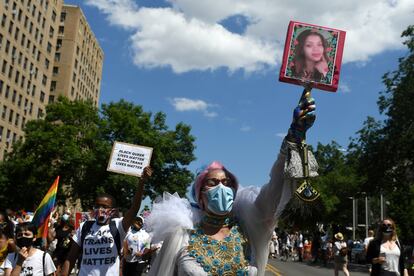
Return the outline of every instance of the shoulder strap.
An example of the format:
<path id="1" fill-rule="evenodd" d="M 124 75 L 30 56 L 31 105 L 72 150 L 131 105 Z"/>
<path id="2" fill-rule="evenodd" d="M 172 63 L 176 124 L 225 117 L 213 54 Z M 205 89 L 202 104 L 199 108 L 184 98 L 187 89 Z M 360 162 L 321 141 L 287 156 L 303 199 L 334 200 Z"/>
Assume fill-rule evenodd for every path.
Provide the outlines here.
<path id="1" fill-rule="evenodd" d="M 113 236 L 116 248 L 117 248 L 118 254 L 119 255 L 120 255 L 121 249 L 121 244 L 120 235 L 118 230 L 116 226 L 116 224 L 114 220 L 111 220 L 109 226 L 111 235 Z"/>
<path id="2" fill-rule="evenodd" d="M 46 251 L 44 251 L 43 254 L 42 262 L 43 266 L 43 275 L 46 276 L 45 267 L 45 263 Z"/>
<path id="3" fill-rule="evenodd" d="M 78 268 L 80 269 L 82 259 L 83 255 L 83 246 L 85 238 L 87 234 L 90 230 L 95 222 L 96 221 L 90 220 L 86 221 L 85 221 L 83 225 L 82 225 L 80 241 L 80 245 L 81 253 L 79 254 L 78 261 Z"/>
<path id="4" fill-rule="evenodd" d="M 92 225 L 96 222 L 92 220 L 88 220 L 87 222 L 86 220 L 82 227 L 81 232 L 81 234 L 80 247 L 83 248 L 83 244 L 86 236 L 88 232 L 89 232 L 92 227 Z"/>

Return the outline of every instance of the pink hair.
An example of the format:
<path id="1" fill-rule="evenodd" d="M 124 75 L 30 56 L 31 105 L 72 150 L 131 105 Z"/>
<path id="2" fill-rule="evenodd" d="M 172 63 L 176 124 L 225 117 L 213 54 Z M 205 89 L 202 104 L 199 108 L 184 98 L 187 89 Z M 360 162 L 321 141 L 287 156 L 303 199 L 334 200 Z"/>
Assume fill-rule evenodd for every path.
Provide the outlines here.
<path id="1" fill-rule="evenodd" d="M 213 161 L 211 164 L 206 167 L 203 171 L 198 174 L 194 183 L 193 190 L 193 194 L 195 197 L 196 202 L 198 203 L 201 209 L 204 209 L 202 205 L 201 200 L 200 194 L 205 182 L 206 181 L 204 181 L 208 173 L 215 170 L 223 170 L 225 173 L 227 177 L 231 179 L 231 187 L 234 188 L 236 194 L 238 189 L 239 185 L 236 177 L 229 171 L 218 161 Z"/>

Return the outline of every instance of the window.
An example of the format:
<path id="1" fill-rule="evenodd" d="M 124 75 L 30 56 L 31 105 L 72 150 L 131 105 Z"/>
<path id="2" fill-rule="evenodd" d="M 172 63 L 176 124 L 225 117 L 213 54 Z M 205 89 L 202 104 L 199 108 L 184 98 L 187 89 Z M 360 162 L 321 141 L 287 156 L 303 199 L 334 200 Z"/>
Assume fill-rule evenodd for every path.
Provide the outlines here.
<path id="1" fill-rule="evenodd" d="M 50 55 L 52 49 L 52 45 L 49 41 L 47 44 L 47 51 Z"/>
<path id="2" fill-rule="evenodd" d="M 26 78 L 23 74 L 22 76 L 20 84 L 20 87 L 23 88 L 24 86 L 25 80 Z"/>
<path id="3" fill-rule="evenodd" d="M 13 105 L 14 104 L 16 100 L 17 94 L 16 90 L 13 90 L 12 101 Z"/>
<path id="4" fill-rule="evenodd" d="M 16 80 L 14 80 L 16 84 L 18 84 L 20 76 L 20 72 L 16 70 L 15 79 Z"/>
<path id="5" fill-rule="evenodd" d="M 9 26 L 8 31 L 11 36 L 13 30 L 14 24 L 10 19 L 9 24 Z"/>
<path id="6" fill-rule="evenodd" d="M 76 73 L 74 72 L 72 77 L 72 81 L 75 82 L 76 80 Z"/>
<path id="7" fill-rule="evenodd" d="M 5 94 L 5 98 L 8 99 L 10 90 L 10 86 L 8 84 L 6 87 Z"/>
<path id="8" fill-rule="evenodd" d="M 1 80 L 0 81 L 0 95 L 2 95 L 4 82 Z"/>
<path id="9" fill-rule="evenodd" d="M 10 41 L 8 40 L 6 40 L 6 44 L 5 49 L 6 54 L 10 53 L 9 52 L 10 46 Z"/>
<path id="10" fill-rule="evenodd" d="M 44 30 L 45 26 L 46 20 L 43 16 L 42 21 L 42 27 Z"/>
<path id="11" fill-rule="evenodd" d="M 13 119 L 14 111 L 11 109 L 10 108 L 9 115 L 9 123 L 12 123 Z"/>
<path id="12" fill-rule="evenodd" d="M 20 114 L 16 113 L 15 120 L 15 126 L 18 126 L 19 124 L 20 118 Z"/>
<path id="13" fill-rule="evenodd" d="M 21 37 L 21 46 L 23 47 L 25 45 L 25 41 L 26 37 L 24 33 L 23 33 Z"/>
<path id="14" fill-rule="evenodd" d="M 57 66 L 53 67 L 53 75 L 57 75 L 59 72 L 59 67 L 55 67 Z"/>
<path id="15" fill-rule="evenodd" d="M 3 129 L 4 129 L 3 126 L 0 126 L 0 143 L 2 141 Z"/>
<path id="16" fill-rule="evenodd" d="M 43 110 L 40 108 L 38 108 L 38 112 L 37 117 L 40 118 L 43 116 Z"/>
<path id="17" fill-rule="evenodd" d="M 56 81 L 51 81 L 50 90 L 51 92 L 52 90 L 52 92 L 56 90 L 56 83 L 57 85 Z"/>
<path id="18" fill-rule="evenodd" d="M 53 9 L 52 14 L 52 16 L 51 17 L 53 22 L 57 21 L 56 20 L 56 13 Z"/>
<path id="19" fill-rule="evenodd" d="M 51 95 L 49 97 L 49 103 L 53 103 L 54 101 L 54 97 L 55 96 Z"/>
<path id="20" fill-rule="evenodd" d="M 20 93 L 19 95 L 17 103 L 17 106 L 20 107 L 22 102 L 22 96 Z"/>
<path id="21" fill-rule="evenodd" d="M 1 117 L 2 115 L 2 119 L 5 119 L 7 111 L 7 106 L 3 105 L 3 109 L 2 113 Z"/>
<path id="22" fill-rule="evenodd" d="M 46 57 L 45 60 L 45 66 L 48 70 L 50 62 L 49 61 Z"/>
<path id="23" fill-rule="evenodd" d="M 4 75 L 5 74 L 7 66 L 7 61 L 5 60 L 3 60 L 3 63 L 1 71 Z"/>
<path id="24" fill-rule="evenodd" d="M 60 60 L 60 56 L 61 57 L 60 53 L 55 53 L 55 59 L 53 59 L 57 62 L 61 61 Z"/>
<path id="25" fill-rule="evenodd" d="M 25 117 L 22 117 L 21 125 L 21 129 L 23 129 L 25 125 L 26 119 Z"/>
<path id="26" fill-rule="evenodd" d="M 58 34 L 59 33 L 61 35 L 65 34 L 64 33 L 64 26 L 59 26 Z"/>
<path id="27" fill-rule="evenodd" d="M 4 27 L 5 27 L 6 22 L 7 20 L 7 16 L 4 14 L 3 14 L 1 22 L 1 26 Z"/>
<path id="28" fill-rule="evenodd" d="M 52 38 L 53 38 L 54 34 L 54 29 L 51 25 L 50 27 L 49 32 L 49 37 Z"/>
<path id="29" fill-rule="evenodd" d="M 56 51 L 59 51 L 62 46 L 62 39 L 58 39 L 57 42 L 56 47 Z"/>
<path id="30" fill-rule="evenodd" d="M 41 90 L 40 97 L 40 101 L 43 103 L 45 99 L 45 93 L 42 91 Z"/>
<path id="31" fill-rule="evenodd" d="M 42 83 L 45 87 L 47 83 L 47 76 L 45 75 L 43 75 L 42 82 Z"/>
<path id="32" fill-rule="evenodd" d="M 66 19 L 66 12 L 62 12 L 60 16 L 60 22 L 64 22 Z"/>
<path id="33" fill-rule="evenodd" d="M 17 40 L 18 40 L 18 38 L 20 30 L 18 27 L 16 27 L 15 32 L 14 39 Z"/>
<path id="34" fill-rule="evenodd" d="M 71 90 L 71 96 L 74 96 L 75 92 L 75 89 L 72 85 Z"/>

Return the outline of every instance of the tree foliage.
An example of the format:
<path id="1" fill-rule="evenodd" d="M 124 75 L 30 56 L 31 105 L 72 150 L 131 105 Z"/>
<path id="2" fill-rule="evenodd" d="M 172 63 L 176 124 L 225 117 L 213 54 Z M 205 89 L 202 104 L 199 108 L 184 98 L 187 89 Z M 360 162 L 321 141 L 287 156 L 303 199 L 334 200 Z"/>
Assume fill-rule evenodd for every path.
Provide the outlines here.
<path id="1" fill-rule="evenodd" d="M 0 199 L 0 207 L 25 208 L 33 210 L 40 201 L 57 175 L 61 176 L 59 195 L 61 202 L 68 197 L 81 199 L 83 205 L 90 205 L 97 193 L 104 192 L 112 194 L 116 199 L 120 207 L 128 207 L 137 184 L 137 178 L 108 172 L 106 170 L 113 142 L 118 141 L 148 146 L 154 148 L 151 164 L 155 173 L 146 187 L 145 193 L 152 198 L 164 191 L 176 191 L 182 196 L 194 177 L 186 167 L 195 158 L 193 154 L 195 138 L 190 134 L 191 128 L 183 123 L 176 124 L 174 131 L 167 128 L 165 114 L 160 112 L 154 114 L 143 111 L 142 107 L 122 100 L 115 103 L 104 104 L 100 111 L 88 103 L 78 101 L 70 102 L 62 97 L 58 102 L 48 105 L 45 118 L 28 122 L 25 128 L 25 140 L 14 144 L 13 150 L 0 165 L 0 187 L 3 192 Z"/>
<path id="2" fill-rule="evenodd" d="M 397 70 L 385 74 L 382 79 L 386 89 L 380 95 L 378 102 L 380 112 L 387 117 L 384 121 L 376 121 L 372 118 L 368 118 L 363 127 L 358 133 L 358 137 L 354 138 L 350 146 L 351 154 L 358 163 L 358 173 L 366 177 L 365 190 L 372 194 L 384 193 L 385 197 L 390 203 L 388 214 L 395 219 L 400 226 L 402 237 L 408 240 L 414 240 L 414 233 L 412 219 L 414 215 L 414 169 L 414 115 L 413 111 L 414 101 L 414 26 L 409 26 L 401 35 L 406 39 L 404 43 L 408 48 L 408 52 L 406 56 L 399 59 L 399 65 Z"/>

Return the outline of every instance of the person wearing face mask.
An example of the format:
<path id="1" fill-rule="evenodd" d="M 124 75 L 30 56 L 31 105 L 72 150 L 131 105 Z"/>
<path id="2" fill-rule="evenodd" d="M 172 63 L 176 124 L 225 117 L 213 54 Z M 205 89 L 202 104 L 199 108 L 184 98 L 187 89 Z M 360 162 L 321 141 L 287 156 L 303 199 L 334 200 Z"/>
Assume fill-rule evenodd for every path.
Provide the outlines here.
<path id="1" fill-rule="evenodd" d="M 70 215 L 65 212 L 61 217 L 59 222 L 55 223 L 55 237 L 57 241 L 56 248 L 53 253 L 53 259 L 57 268 L 57 273 L 60 274 L 62 268 L 65 260 L 69 252 L 72 233 L 73 229 L 74 229 L 70 222 Z"/>
<path id="2" fill-rule="evenodd" d="M 12 253 L 8 255 L 5 266 L 12 269 L 10 276 L 25 276 L 29 275 L 34 276 L 55 275 L 56 268 L 51 257 L 48 253 L 36 248 L 33 246 L 36 239 L 37 228 L 29 222 L 25 222 L 17 225 L 15 238 L 19 251 L 16 253 Z"/>
<path id="3" fill-rule="evenodd" d="M 268 257 L 268 245 L 278 218 L 290 199 L 296 185 L 296 179 L 303 177 L 301 160 L 298 149 L 305 136 L 306 130 L 312 126 L 315 119 L 314 108 L 314 101 L 310 96 L 310 91 L 305 90 L 294 113 L 293 120 L 287 136 L 283 142 L 278 157 L 271 170 L 269 182 L 260 188 L 256 186 L 244 188 L 240 186 L 236 176 L 218 161 L 213 162 L 198 174 L 192 186 L 192 200 L 190 201 L 175 194 L 164 193 L 162 198 L 156 199 L 150 215 L 146 220 L 147 229 L 151 229 L 152 241 L 156 243 L 163 240 L 163 244 L 149 271 L 149 275 L 177 276 L 190 275 L 202 276 L 207 275 L 264 275 Z M 316 176 L 317 165 L 313 155 L 309 153 L 310 176 Z"/>
<path id="4" fill-rule="evenodd" d="M 367 256 L 366 255 L 367 262 L 372 264 L 371 276 L 408 276 L 408 272 L 404 265 L 404 249 L 398 239 L 395 222 L 389 218 L 385 218 L 379 225 L 376 236 L 368 245 Z"/>
<path id="5" fill-rule="evenodd" d="M 143 228 L 144 218 L 141 216 L 137 216 L 134 220 L 126 236 L 123 244 L 124 260 L 125 260 L 123 268 L 124 268 L 123 276 L 141 276 L 145 269 L 146 269 L 147 263 L 144 259 L 144 256 L 149 253 L 150 249 L 151 238 L 147 232 Z"/>
<path id="6" fill-rule="evenodd" d="M 120 259 L 120 254 L 122 247 L 122 242 L 140 207 L 144 183 L 152 174 L 152 169 L 146 166 L 139 181 L 137 189 L 130 208 L 122 218 L 112 218 L 116 215 L 115 200 L 110 194 L 102 194 L 97 196 L 95 200 L 94 212 L 95 220 L 82 223 L 72 238 L 71 248 L 63 266 L 62 275 L 69 276 L 77 260 L 80 267 L 78 275 L 82 276 L 119 275 Z"/>

